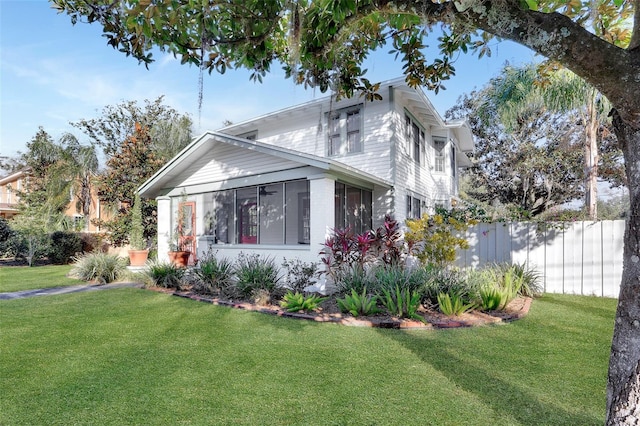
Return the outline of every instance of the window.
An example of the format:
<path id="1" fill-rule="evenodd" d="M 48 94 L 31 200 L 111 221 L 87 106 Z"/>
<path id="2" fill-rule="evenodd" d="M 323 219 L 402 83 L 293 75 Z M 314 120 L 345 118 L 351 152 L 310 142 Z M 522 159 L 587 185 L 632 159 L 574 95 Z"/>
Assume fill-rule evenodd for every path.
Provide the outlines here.
<path id="1" fill-rule="evenodd" d="M 455 177 L 456 175 L 456 154 L 455 147 L 452 143 L 451 145 L 451 170 L 452 176 Z"/>
<path id="2" fill-rule="evenodd" d="M 445 152 L 444 148 L 446 144 L 446 139 L 441 137 L 434 137 L 433 139 L 435 155 L 434 156 L 434 170 L 437 172 L 445 172 Z"/>
<path id="3" fill-rule="evenodd" d="M 329 156 L 341 155 L 358 152 L 362 152 L 362 140 L 361 136 L 362 122 L 360 107 L 339 111 L 334 114 L 330 115 L 329 122 L 329 143 L 328 152 Z"/>
<path id="4" fill-rule="evenodd" d="M 422 202 L 421 199 L 407 195 L 406 202 L 407 213 L 406 216 L 407 219 L 419 219 L 421 216 L 421 206 Z"/>
<path id="5" fill-rule="evenodd" d="M 416 164 L 422 164 L 422 159 L 425 153 L 425 133 L 415 120 L 407 114 L 405 114 L 405 134 L 408 145 L 409 154 L 414 160 Z"/>
<path id="6" fill-rule="evenodd" d="M 349 227 L 356 233 L 361 233 L 370 230 L 372 226 L 372 192 L 367 190 L 349 186 L 336 181 L 335 188 L 335 227 L 341 229 Z"/>
<path id="7" fill-rule="evenodd" d="M 276 183 L 218 192 L 213 193 L 213 208 L 215 219 L 215 239 L 217 243 L 262 244 L 309 244 L 310 224 L 309 186 L 308 181 L 292 181 L 294 182 Z"/>
<path id="8" fill-rule="evenodd" d="M 310 206 L 309 185 L 309 181 L 295 181 L 285 183 L 285 244 L 310 244 Z"/>

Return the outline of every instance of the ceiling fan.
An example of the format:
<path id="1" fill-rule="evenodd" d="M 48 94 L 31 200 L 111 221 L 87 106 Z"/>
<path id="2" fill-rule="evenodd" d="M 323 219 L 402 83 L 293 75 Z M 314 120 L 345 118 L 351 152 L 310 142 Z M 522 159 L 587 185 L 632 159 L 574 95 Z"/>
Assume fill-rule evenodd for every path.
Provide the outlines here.
<path id="1" fill-rule="evenodd" d="M 259 195 L 262 196 L 266 196 L 275 194 L 279 191 L 267 191 L 266 186 L 260 186 L 259 189 Z"/>

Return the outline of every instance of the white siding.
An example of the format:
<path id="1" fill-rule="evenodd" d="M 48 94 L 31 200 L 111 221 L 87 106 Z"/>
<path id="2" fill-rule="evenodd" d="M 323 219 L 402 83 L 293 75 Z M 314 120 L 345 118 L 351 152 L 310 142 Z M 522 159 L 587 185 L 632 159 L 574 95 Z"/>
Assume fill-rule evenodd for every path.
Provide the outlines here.
<path id="1" fill-rule="evenodd" d="M 169 186 L 177 187 L 202 184 L 227 180 L 247 176 L 251 176 L 301 167 L 299 163 L 268 155 L 224 144 L 217 144 L 199 159 L 193 162 L 187 171 L 173 180 Z"/>
<path id="2" fill-rule="evenodd" d="M 243 130 L 257 130 L 257 139 L 262 142 L 322 157 L 327 157 L 327 118 L 329 113 L 354 105 L 362 105 L 361 113 L 363 121 L 362 132 L 363 152 L 331 157 L 335 161 L 348 165 L 386 180 L 391 180 L 391 142 L 393 134 L 389 100 L 385 98 L 381 101 L 362 103 L 352 100 L 341 102 L 323 104 L 291 111 L 279 116 L 275 119 L 271 117 L 259 120 L 252 124 L 244 124 Z"/>

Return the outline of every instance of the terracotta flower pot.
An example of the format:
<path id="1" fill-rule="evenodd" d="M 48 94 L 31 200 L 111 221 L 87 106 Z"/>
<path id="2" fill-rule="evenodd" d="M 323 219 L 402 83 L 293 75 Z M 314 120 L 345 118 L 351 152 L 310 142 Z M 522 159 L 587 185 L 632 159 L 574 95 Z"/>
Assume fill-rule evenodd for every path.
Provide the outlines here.
<path id="1" fill-rule="evenodd" d="M 145 266 L 148 257 L 149 249 L 143 250 L 130 250 L 128 251 L 130 262 L 130 266 Z"/>
<path id="2" fill-rule="evenodd" d="M 168 254 L 170 260 L 174 265 L 182 267 L 186 267 L 188 264 L 188 262 L 191 252 L 187 251 L 169 251 Z"/>

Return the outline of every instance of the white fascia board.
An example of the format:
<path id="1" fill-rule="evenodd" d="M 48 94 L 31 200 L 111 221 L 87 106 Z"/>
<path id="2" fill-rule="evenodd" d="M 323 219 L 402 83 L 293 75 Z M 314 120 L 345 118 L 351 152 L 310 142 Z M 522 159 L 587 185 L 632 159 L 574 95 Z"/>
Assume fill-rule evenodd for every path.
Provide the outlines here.
<path id="1" fill-rule="evenodd" d="M 459 148 L 464 152 L 469 152 L 473 151 L 475 147 L 475 143 L 471 129 L 469 124 L 466 119 L 459 119 L 447 123 L 446 127 L 452 131 L 453 131 L 456 136 L 458 143 Z"/>

